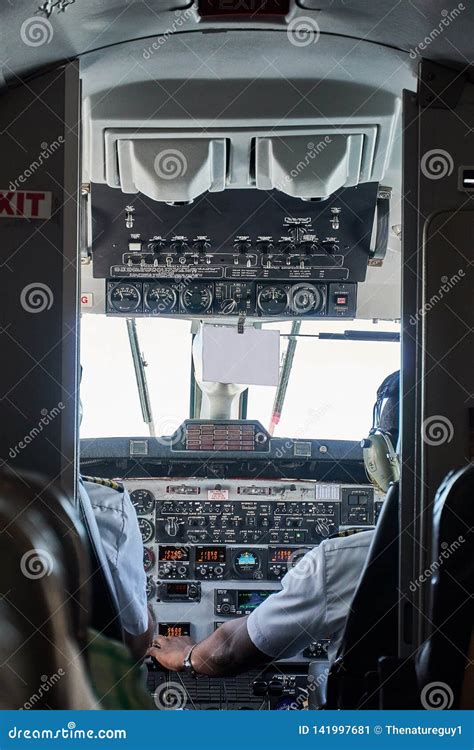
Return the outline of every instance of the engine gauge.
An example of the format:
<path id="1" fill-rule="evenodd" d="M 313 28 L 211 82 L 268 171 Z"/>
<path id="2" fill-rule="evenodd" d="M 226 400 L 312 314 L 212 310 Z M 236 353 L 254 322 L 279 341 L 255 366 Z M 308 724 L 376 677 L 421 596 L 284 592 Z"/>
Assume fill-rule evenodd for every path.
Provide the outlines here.
<path id="1" fill-rule="evenodd" d="M 144 548 L 143 560 L 144 568 L 145 572 L 149 572 L 153 567 L 155 563 L 156 559 L 153 550 L 148 547 Z"/>
<path id="2" fill-rule="evenodd" d="M 145 544 L 153 539 L 155 534 L 155 528 L 152 522 L 145 518 L 139 518 L 139 527 L 142 538 L 143 543 Z"/>
<path id="3" fill-rule="evenodd" d="M 279 285 L 269 285 L 260 289 L 257 296 L 257 306 L 261 313 L 265 315 L 278 315 L 283 313 L 287 310 L 289 301 L 287 289 L 283 286 Z"/>
<path id="4" fill-rule="evenodd" d="M 144 298 L 145 310 L 157 314 L 165 314 L 171 312 L 176 308 L 177 300 L 177 292 L 171 285 L 161 283 L 145 284 L 144 293 Z"/>
<path id="5" fill-rule="evenodd" d="M 137 285 L 126 283 L 118 283 L 109 290 L 109 305 L 112 310 L 123 313 L 130 313 L 136 311 L 140 306 L 142 298 L 141 291 Z"/>
<path id="6" fill-rule="evenodd" d="M 325 306 L 326 295 L 324 287 L 308 284 L 301 283 L 296 285 L 291 289 L 290 298 L 290 307 L 292 312 L 296 315 L 305 315 L 313 313 L 322 312 Z"/>
<path id="7" fill-rule="evenodd" d="M 140 515 L 148 514 L 153 512 L 155 505 L 155 500 L 154 496 L 150 491 L 138 489 L 131 493 L 130 498 L 137 514 Z"/>
<path id="8" fill-rule="evenodd" d="M 151 576 L 147 576 L 146 585 L 146 590 L 147 600 L 149 601 L 155 598 L 156 592 L 156 585 L 152 577 Z"/>
<path id="9" fill-rule="evenodd" d="M 199 314 L 207 312 L 211 307 L 213 300 L 213 292 L 211 287 L 204 283 L 195 283 L 185 287 L 181 293 L 181 304 L 184 312 L 192 314 Z"/>

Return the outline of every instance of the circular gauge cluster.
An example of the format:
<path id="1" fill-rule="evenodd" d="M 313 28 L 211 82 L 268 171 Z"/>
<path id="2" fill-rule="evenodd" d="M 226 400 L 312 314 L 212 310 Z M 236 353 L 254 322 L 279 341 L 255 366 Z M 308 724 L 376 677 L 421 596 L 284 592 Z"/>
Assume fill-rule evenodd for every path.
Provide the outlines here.
<path id="1" fill-rule="evenodd" d="M 132 492 L 130 498 L 137 514 L 138 515 L 143 515 L 152 513 L 154 511 L 155 503 L 155 499 L 153 494 L 147 490 L 138 489 Z"/>
<path id="2" fill-rule="evenodd" d="M 196 283 L 185 285 L 181 292 L 180 297 L 181 308 L 184 313 L 193 314 L 201 314 L 209 312 L 211 309 L 214 297 L 212 284 L 202 283 Z"/>
<path id="3" fill-rule="evenodd" d="M 167 314 L 175 311 L 177 307 L 178 297 L 176 290 L 169 284 L 160 282 L 144 284 L 144 308 L 145 312 L 156 314 Z"/>
<path id="4" fill-rule="evenodd" d="M 142 293 L 139 285 L 125 282 L 121 282 L 114 284 L 109 290 L 108 299 L 110 310 L 121 313 L 131 313 L 135 311 L 141 306 L 142 298 Z"/>
<path id="5" fill-rule="evenodd" d="M 152 522 L 145 518 L 139 518 L 139 527 L 142 538 L 143 543 L 146 544 L 154 538 L 155 532 L 155 528 Z"/>

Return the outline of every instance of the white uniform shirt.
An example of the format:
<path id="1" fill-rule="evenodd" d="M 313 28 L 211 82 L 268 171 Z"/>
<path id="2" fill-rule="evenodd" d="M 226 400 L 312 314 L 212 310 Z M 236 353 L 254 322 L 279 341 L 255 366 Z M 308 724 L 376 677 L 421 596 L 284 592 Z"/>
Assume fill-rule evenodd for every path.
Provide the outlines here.
<path id="1" fill-rule="evenodd" d="M 282 590 L 272 595 L 252 612 L 247 621 L 248 634 L 255 646 L 263 653 L 273 658 L 288 658 L 299 653 L 313 641 L 330 638 L 331 642 L 328 653 L 330 662 L 334 659 L 341 639 L 353 596 L 367 557 L 374 531 L 370 530 L 349 536 L 326 540 L 308 552 L 282 579 Z"/>
<path id="2" fill-rule="evenodd" d="M 146 576 L 143 566 L 143 544 L 135 511 L 127 491 L 120 491 L 86 480 L 83 484 L 89 497 L 97 524 L 103 548 L 112 576 L 122 624 L 125 631 L 132 635 L 139 635 L 145 632 L 148 626 L 148 615 L 146 589 Z"/>

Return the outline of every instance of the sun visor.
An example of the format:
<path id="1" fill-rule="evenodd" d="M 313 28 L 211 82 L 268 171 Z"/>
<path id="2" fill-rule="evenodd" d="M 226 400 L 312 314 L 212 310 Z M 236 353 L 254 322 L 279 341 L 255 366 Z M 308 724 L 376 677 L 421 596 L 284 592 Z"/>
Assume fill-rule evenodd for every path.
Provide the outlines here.
<path id="1" fill-rule="evenodd" d="M 350 135 L 319 134 L 314 138 L 297 136 L 293 137 L 256 138 L 256 187 L 263 190 L 277 189 L 291 196 L 308 199 L 317 198 L 326 198 L 342 187 L 354 186 L 360 183 L 363 145 L 363 138 L 362 134 Z"/>
<path id="2" fill-rule="evenodd" d="M 224 190 L 226 174 L 226 139 L 174 139 L 125 139 L 118 142 L 118 163 L 120 186 L 124 193 L 141 193 L 157 201 L 170 202 L 189 202 L 207 191 L 214 192 Z"/>

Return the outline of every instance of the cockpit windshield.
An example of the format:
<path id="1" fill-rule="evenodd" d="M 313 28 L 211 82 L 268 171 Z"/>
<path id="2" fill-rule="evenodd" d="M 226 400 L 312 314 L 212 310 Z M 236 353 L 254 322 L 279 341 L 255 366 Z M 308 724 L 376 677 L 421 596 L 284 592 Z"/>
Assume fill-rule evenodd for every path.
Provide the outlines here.
<path id="1" fill-rule="evenodd" d="M 358 320 L 349 321 L 303 321 L 296 335 L 290 322 L 264 323 L 262 327 L 280 331 L 280 351 L 282 372 L 290 340 L 296 343 L 286 391 L 280 392 L 280 402 L 276 405 L 277 388 L 270 386 L 250 386 L 246 398 L 248 419 L 258 419 L 267 430 L 273 424 L 273 434 L 278 437 L 358 440 L 370 428 L 370 415 L 375 391 L 386 375 L 398 368 L 400 359 L 399 323 L 386 321 Z M 148 435 L 148 427 L 143 421 L 126 320 L 98 315 L 84 315 L 82 321 L 82 355 L 83 375 L 81 391 L 84 413 L 80 435 L 85 438 Z M 136 327 L 149 390 L 154 430 L 156 436 L 172 434 L 190 414 L 192 371 L 192 328 L 189 320 L 155 319 L 137 319 Z"/>

